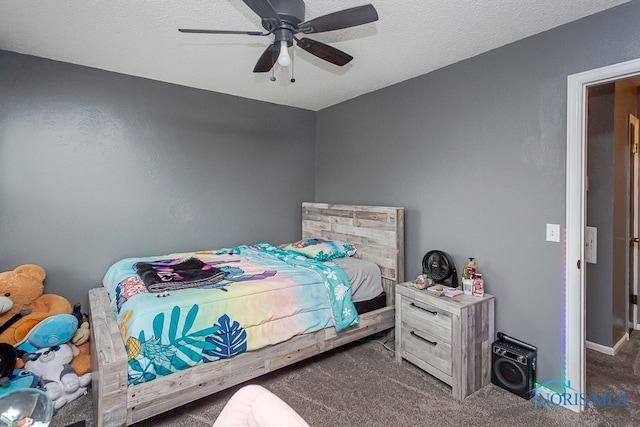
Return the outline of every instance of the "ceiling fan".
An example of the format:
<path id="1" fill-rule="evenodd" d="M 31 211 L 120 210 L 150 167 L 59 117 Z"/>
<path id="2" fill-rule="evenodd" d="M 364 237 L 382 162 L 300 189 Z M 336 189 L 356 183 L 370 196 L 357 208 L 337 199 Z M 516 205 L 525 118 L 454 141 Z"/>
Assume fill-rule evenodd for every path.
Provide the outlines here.
<path id="1" fill-rule="evenodd" d="M 305 21 L 305 4 L 303 0 L 241 0 L 260 17 L 266 32 L 221 30 L 193 29 L 180 28 L 179 31 L 184 33 L 219 34 L 240 34 L 254 36 L 263 36 L 274 35 L 274 42 L 270 44 L 257 61 L 253 71 L 258 73 L 271 71 L 277 61 L 281 66 L 288 66 L 291 61 L 288 51 L 295 41 L 298 47 L 326 61 L 339 66 L 343 66 L 353 60 L 352 56 L 329 45 L 305 37 L 301 38 L 296 37 L 297 33 L 311 34 L 347 28 L 369 23 L 378 20 L 377 10 L 370 4 L 342 10 Z"/>

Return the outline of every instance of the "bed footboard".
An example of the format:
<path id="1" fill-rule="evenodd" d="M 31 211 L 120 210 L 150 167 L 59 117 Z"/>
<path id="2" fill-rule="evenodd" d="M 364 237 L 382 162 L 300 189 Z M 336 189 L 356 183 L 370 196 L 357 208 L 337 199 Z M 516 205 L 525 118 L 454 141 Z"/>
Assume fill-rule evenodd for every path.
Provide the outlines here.
<path id="1" fill-rule="evenodd" d="M 360 315 L 359 323 L 339 333 L 333 328 L 328 328 L 309 334 L 300 335 L 281 343 L 258 350 L 237 355 L 232 358 L 201 365 L 144 383 L 127 387 L 127 356 L 104 288 L 96 288 L 89 291 L 92 323 L 92 358 L 94 410 L 97 426 L 124 426 L 138 422 L 163 412 L 298 362 L 354 341 L 395 327 L 395 308 L 390 306 Z"/>
<path id="2" fill-rule="evenodd" d="M 125 348 L 105 288 L 97 288 L 89 290 L 89 299 L 91 322 L 91 350 L 93 403 L 97 426 L 121 426 L 127 424 L 127 412 L 128 360 Z"/>

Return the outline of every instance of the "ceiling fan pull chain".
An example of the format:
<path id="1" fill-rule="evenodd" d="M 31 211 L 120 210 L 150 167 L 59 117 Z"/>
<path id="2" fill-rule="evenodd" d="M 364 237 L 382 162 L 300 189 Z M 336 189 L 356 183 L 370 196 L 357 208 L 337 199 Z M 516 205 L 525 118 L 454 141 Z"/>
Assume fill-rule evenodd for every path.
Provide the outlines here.
<path id="1" fill-rule="evenodd" d="M 271 70 L 272 74 L 270 78 L 270 81 L 274 82 L 276 81 L 275 74 L 275 67 L 271 67 L 273 68 Z"/>
<path id="2" fill-rule="evenodd" d="M 291 79 L 290 81 L 291 83 L 295 83 L 294 72 L 294 59 L 295 53 L 294 55 L 295 49 L 292 49 L 291 54 Z"/>

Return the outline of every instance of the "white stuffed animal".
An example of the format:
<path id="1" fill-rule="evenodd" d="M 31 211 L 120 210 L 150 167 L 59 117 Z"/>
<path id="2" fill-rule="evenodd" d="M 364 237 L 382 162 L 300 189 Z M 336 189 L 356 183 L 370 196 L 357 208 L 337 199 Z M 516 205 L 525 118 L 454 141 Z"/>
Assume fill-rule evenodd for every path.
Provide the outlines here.
<path id="1" fill-rule="evenodd" d="M 76 372 L 69 364 L 73 358 L 73 352 L 71 346 L 67 344 L 39 350 L 37 359 L 25 362 L 25 369 L 36 375 L 40 376 L 43 382 L 46 394 L 51 398 L 54 407 L 58 409 L 67 403 L 70 402 L 87 393 L 87 386 L 91 380 L 91 372 L 79 377 Z"/>

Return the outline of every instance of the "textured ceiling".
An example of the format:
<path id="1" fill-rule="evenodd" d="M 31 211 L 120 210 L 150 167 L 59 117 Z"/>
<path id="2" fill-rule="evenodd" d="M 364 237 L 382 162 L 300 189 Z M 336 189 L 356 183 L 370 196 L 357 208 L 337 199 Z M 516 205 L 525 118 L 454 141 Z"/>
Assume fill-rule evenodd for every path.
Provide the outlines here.
<path id="1" fill-rule="evenodd" d="M 240 0 L 102 0 L 5 0 L 0 2 L 0 49 L 21 53 L 279 104 L 294 106 L 315 111 L 425 73 L 628 1 L 620 0 L 306 0 L 306 19 L 371 2 L 378 11 L 379 21 L 357 27 L 307 36 L 351 54 L 355 59 L 344 67 L 329 64 L 300 49 L 295 49 L 295 83 L 290 83 L 290 68 L 275 67 L 276 82 L 269 81 L 270 73 L 252 73 L 255 63 L 269 43 L 272 36 L 184 34 L 177 31 L 178 27 L 261 31 L 260 19 Z"/>

